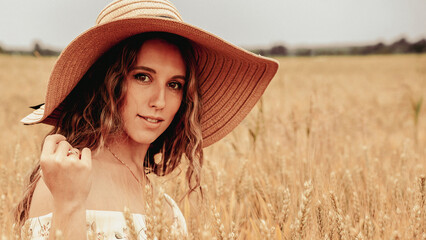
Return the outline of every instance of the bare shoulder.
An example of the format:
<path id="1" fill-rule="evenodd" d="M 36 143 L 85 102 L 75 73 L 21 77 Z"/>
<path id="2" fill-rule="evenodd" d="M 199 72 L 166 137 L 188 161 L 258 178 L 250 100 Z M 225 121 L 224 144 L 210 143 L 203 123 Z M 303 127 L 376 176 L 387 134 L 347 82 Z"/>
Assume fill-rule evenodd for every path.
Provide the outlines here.
<path id="1" fill-rule="evenodd" d="M 40 178 L 37 183 L 33 195 L 31 202 L 29 213 L 29 218 L 41 216 L 45 215 L 52 212 L 53 210 L 53 196 L 52 196 L 50 191 L 46 185 L 42 178 Z"/>

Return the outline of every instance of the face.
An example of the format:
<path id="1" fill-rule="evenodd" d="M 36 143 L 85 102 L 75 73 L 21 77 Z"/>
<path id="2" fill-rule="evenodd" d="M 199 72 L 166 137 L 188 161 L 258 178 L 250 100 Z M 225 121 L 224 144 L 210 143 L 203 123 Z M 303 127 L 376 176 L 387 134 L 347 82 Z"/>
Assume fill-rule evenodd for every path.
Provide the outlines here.
<path id="1" fill-rule="evenodd" d="M 181 104 L 183 93 L 183 88 L 185 83 L 186 67 L 179 50 L 177 47 L 160 39 L 153 39 L 145 42 L 142 46 L 138 53 L 135 66 L 130 70 L 125 82 L 127 89 L 124 104 L 121 111 L 125 131 L 131 140 L 140 144 L 150 144 L 154 141 L 165 131 L 172 121 Z"/>

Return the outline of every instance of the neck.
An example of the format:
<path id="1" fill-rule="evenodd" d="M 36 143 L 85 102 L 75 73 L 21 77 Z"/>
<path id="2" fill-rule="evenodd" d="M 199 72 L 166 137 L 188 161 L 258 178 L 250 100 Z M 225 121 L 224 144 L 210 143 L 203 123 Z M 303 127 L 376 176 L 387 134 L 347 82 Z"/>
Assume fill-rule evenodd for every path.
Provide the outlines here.
<path id="1" fill-rule="evenodd" d="M 116 155 L 119 159 L 132 168 L 136 168 L 138 172 L 144 173 L 143 168 L 143 162 L 147 153 L 149 146 L 148 144 L 144 144 L 136 143 L 126 136 L 120 136 L 122 137 L 117 137 L 108 141 L 107 145 L 111 152 Z"/>

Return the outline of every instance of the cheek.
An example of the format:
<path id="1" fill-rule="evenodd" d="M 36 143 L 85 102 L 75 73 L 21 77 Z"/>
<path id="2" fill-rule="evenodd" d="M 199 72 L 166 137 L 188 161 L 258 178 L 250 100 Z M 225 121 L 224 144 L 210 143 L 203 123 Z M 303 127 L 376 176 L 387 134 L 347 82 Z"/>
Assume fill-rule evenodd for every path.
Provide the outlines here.
<path id="1" fill-rule="evenodd" d="M 128 125 L 129 121 L 129 112 L 128 107 L 126 102 L 124 103 L 123 104 L 123 105 L 120 110 L 120 115 L 121 121 L 125 128 Z"/>
<path id="2" fill-rule="evenodd" d="M 174 113 L 175 115 L 178 111 L 182 103 L 183 97 L 182 99 L 182 95 L 180 95 L 174 102 L 174 106 L 173 104 L 174 109 Z"/>
<path id="3" fill-rule="evenodd" d="M 127 95 L 124 99 L 124 101 L 121 107 L 120 112 L 121 121 L 122 121 L 124 125 L 128 125 L 132 119 L 134 119 L 137 113 L 137 104 L 134 99 L 133 99 Z"/>
<path id="4" fill-rule="evenodd" d="M 123 110 L 129 113 L 133 111 L 137 111 L 138 107 L 139 107 L 139 103 L 144 101 L 144 99 L 140 99 L 143 94 L 139 94 L 139 96 L 135 91 L 129 90 L 131 91 L 128 91 L 124 99 Z"/>
<path id="5" fill-rule="evenodd" d="M 169 117 L 171 123 L 175 117 L 182 103 L 182 97 L 175 96 L 169 99 L 171 100 L 168 103 L 168 108 L 167 113 Z"/>

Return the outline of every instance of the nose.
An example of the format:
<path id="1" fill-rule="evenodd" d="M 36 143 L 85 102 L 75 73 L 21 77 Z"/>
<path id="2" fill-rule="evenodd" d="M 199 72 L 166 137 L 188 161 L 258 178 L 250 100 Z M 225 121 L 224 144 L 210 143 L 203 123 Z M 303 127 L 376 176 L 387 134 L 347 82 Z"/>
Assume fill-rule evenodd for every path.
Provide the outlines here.
<path id="1" fill-rule="evenodd" d="M 151 95 L 149 101 L 149 106 L 156 109 L 162 109 L 164 108 L 166 103 L 165 98 L 165 87 L 158 85 L 151 89 L 152 90 Z"/>

